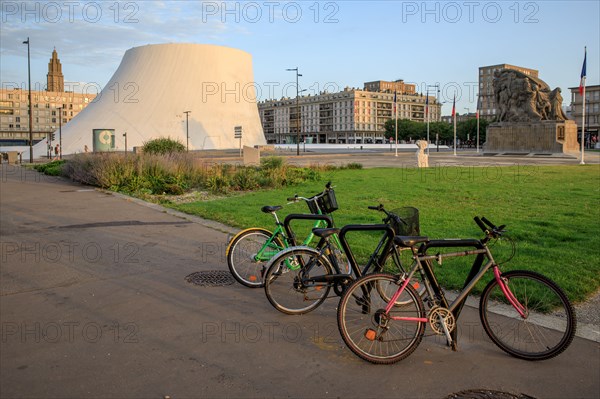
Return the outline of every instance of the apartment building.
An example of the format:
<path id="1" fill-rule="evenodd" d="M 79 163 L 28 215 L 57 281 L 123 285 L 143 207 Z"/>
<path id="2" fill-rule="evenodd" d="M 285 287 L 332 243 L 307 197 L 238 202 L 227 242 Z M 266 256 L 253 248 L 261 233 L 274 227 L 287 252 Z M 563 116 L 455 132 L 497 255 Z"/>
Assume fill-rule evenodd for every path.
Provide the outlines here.
<path id="1" fill-rule="evenodd" d="M 46 90 L 32 90 L 31 95 L 32 111 L 32 127 L 34 144 L 59 129 L 60 124 L 65 125 L 95 99 L 96 94 L 78 93 L 64 91 L 64 78 L 62 72 L 62 67 L 55 49 L 48 65 L 47 83 Z M 29 137 L 29 90 L 4 83 L 0 89 L 0 145 L 24 145 L 28 143 Z"/>
<path id="2" fill-rule="evenodd" d="M 385 143 L 385 123 L 390 119 L 394 119 L 397 111 L 397 119 L 407 119 L 415 121 L 426 122 L 426 95 L 414 93 L 414 88 L 395 93 L 384 85 L 385 81 L 378 81 L 381 91 L 374 91 L 374 86 L 366 87 L 370 82 L 365 83 L 365 89 L 347 88 L 337 93 L 324 93 L 299 97 L 297 103 L 295 98 L 283 98 L 279 100 L 266 100 L 258 103 L 259 112 L 266 140 L 271 144 L 287 144 L 296 143 L 299 135 L 300 142 L 313 143 L 352 144 Z M 429 96 L 429 121 L 441 121 L 441 105 L 434 96 Z M 394 110 L 394 96 L 396 96 L 396 110 Z"/>
<path id="3" fill-rule="evenodd" d="M 598 137 L 600 125 L 600 85 L 593 85 L 591 86 L 586 86 L 585 97 L 586 98 L 585 105 L 585 120 L 586 144 L 598 142 Z M 579 87 L 571 87 L 571 102 L 570 106 L 571 112 L 571 116 L 578 125 L 578 138 L 581 137 L 583 105 L 583 99 L 579 91 Z"/>

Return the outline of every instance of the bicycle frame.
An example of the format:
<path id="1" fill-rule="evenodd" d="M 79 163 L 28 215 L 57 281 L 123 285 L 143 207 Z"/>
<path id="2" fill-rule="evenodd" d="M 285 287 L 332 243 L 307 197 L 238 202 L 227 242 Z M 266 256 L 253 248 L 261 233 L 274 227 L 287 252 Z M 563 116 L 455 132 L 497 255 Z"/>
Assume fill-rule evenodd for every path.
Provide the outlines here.
<path id="1" fill-rule="evenodd" d="M 284 220 L 283 224 L 277 220 L 275 229 L 272 235 L 261 248 L 253 258 L 257 261 L 269 261 L 275 254 L 279 252 L 279 248 L 275 249 L 276 253 L 273 250 L 269 251 L 276 237 L 280 236 L 283 237 L 284 247 L 295 246 L 296 244 L 296 238 L 290 223 L 294 220 L 315 220 L 314 228 L 325 227 L 333 227 L 333 221 L 331 217 L 327 215 L 317 214 L 289 214 Z M 304 245 L 308 245 L 314 238 L 314 234 L 311 232 L 303 242 Z M 322 240 L 318 243 L 318 248 L 322 244 Z"/>
<path id="2" fill-rule="evenodd" d="M 395 232 L 389 224 L 375 224 L 373 225 L 347 225 L 341 228 L 339 235 L 339 242 L 350 264 L 352 272 L 359 278 L 368 273 L 371 268 L 382 267 L 382 264 L 385 259 L 388 252 L 394 244 L 393 240 Z M 382 231 L 384 232 L 375 250 L 371 256 L 365 267 L 361 270 L 347 241 L 346 234 L 353 231 Z M 332 264 L 336 272 L 335 274 L 306 278 L 302 278 L 302 284 L 332 282 L 352 277 L 352 273 L 342 273 L 335 259 Z M 314 261 L 310 266 L 306 268 L 303 274 L 311 272 Z M 324 251 L 328 248 L 326 246 L 320 251 Z"/>
<path id="3" fill-rule="evenodd" d="M 479 240 L 431 240 L 420 247 L 415 257 L 415 261 L 411 270 L 404 278 L 403 282 L 388 303 L 385 309 L 385 313 L 391 320 L 411 321 L 428 323 L 428 317 L 411 317 L 393 316 L 389 314 L 398 299 L 410 281 L 415 272 L 421 268 L 429 281 L 432 290 L 429 294 L 439 298 L 443 306 L 453 313 L 456 321 L 467 297 L 477 283 L 489 269 L 493 269 L 494 277 L 502 291 L 508 301 L 524 319 L 528 316 L 523 305 L 517 300 L 501 277 L 499 267 L 495 262 L 489 248 Z M 444 258 L 462 257 L 471 255 L 477 255 L 476 259 L 463 288 L 455 300 L 449 305 L 434 273 L 431 266 L 431 261 L 435 260 L 440 264 Z M 469 247 L 470 245 L 477 249 L 443 254 L 431 255 L 426 254 L 428 249 L 434 247 Z M 456 328 L 451 333 L 447 335 L 451 343 L 456 341 Z M 489 260 L 482 266 L 484 257 Z"/>

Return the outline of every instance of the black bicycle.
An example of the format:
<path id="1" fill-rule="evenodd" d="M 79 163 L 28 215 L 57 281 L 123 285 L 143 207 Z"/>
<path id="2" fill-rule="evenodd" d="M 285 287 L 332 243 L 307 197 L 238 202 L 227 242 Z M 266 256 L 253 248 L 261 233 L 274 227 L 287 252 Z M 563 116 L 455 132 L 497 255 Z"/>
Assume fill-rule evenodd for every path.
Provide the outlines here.
<path id="1" fill-rule="evenodd" d="M 272 258 L 267 266 L 264 282 L 265 292 L 268 300 L 277 310 L 290 315 L 307 313 L 315 309 L 327 298 L 332 289 L 337 296 L 341 296 L 348 285 L 361 276 L 371 273 L 385 271 L 393 273 L 403 271 L 400 249 L 394 242 L 394 235 L 399 234 L 419 234 L 418 213 L 417 208 L 407 207 L 388 212 L 383 205 L 368 208 L 382 212 L 386 215 L 382 224 L 360 225 L 362 224 L 347 225 L 341 228 L 312 229 L 314 234 L 324 240 L 324 244 L 317 248 L 298 246 L 285 249 Z M 363 268 L 360 267 L 348 243 L 347 234 L 360 231 L 364 232 L 382 231 L 378 244 Z M 344 272 L 334 252 L 336 247 L 330 238 L 337 236 L 350 266 L 350 272 Z M 424 288 L 420 283 L 419 276 L 412 281 L 414 289 L 424 293 Z"/>

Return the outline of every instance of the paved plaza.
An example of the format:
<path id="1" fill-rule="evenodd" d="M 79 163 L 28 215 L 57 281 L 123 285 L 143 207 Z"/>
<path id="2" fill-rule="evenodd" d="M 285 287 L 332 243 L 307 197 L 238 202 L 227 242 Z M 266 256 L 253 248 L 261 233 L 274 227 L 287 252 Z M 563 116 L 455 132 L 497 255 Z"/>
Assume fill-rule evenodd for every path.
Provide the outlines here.
<path id="1" fill-rule="evenodd" d="M 376 366 L 360 360 L 347 349 L 340 338 L 335 318 L 336 298 L 332 298 L 314 312 L 300 317 L 287 316 L 272 309 L 261 289 L 249 289 L 236 283 L 222 286 L 198 286 L 187 281 L 185 277 L 197 272 L 227 272 L 224 250 L 234 229 L 119 195 L 107 193 L 60 178 L 47 177 L 21 167 L 2 164 L 0 171 L 0 229 L 1 237 L 0 298 L 1 343 L 0 358 L 0 398 L 39 397 L 82 398 L 300 397 L 309 398 L 377 398 L 405 397 L 444 398 L 453 393 L 471 389 L 489 389 L 540 398 L 597 398 L 600 394 L 600 326 L 581 326 L 587 335 L 579 335 L 566 352 L 556 358 L 541 362 L 528 362 L 506 355 L 486 337 L 475 308 L 466 305 L 459 321 L 459 352 L 452 352 L 439 337 L 429 335 L 410 357 L 392 366 Z M 289 162 L 357 162 L 366 167 L 398 165 L 398 161 L 410 161 L 415 154 L 351 154 L 292 155 Z M 432 155 L 430 162 L 465 164 L 515 164 L 548 164 L 550 159 L 487 158 L 464 154 L 456 158 L 447 153 Z M 600 164 L 597 153 L 588 156 L 588 163 Z M 577 160 L 558 159 L 554 162 L 578 164 Z M 234 156 L 220 153 L 215 160 Z"/>

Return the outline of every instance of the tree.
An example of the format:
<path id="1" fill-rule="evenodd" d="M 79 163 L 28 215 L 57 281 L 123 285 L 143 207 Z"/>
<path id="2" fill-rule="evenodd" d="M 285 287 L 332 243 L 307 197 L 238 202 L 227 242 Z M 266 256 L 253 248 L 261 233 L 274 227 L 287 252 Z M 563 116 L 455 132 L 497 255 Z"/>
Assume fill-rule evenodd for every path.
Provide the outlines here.
<path id="1" fill-rule="evenodd" d="M 457 137 L 462 141 L 466 141 L 468 137 L 475 143 L 477 132 L 477 118 L 473 118 L 466 121 L 460 122 L 457 123 Z M 480 145 L 485 142 L 485 135 L 486 129 L 489 123 L 487 120 L 480 118 L 479 124 L 480 126 L 479 130 L 480 134 Z"/>
<path id="2" fill-rule="evenodd" d="M 398 140 L 417 140 L 426 138 L 426 124 L 421 122 L 417 122 L 406 119 L 399 119 L 398 122 Z M 395 127 L 396 123 L 395 119 L 389 119 L 385 124 L 385 137 L 393 139 L 395 138 Z"/>

